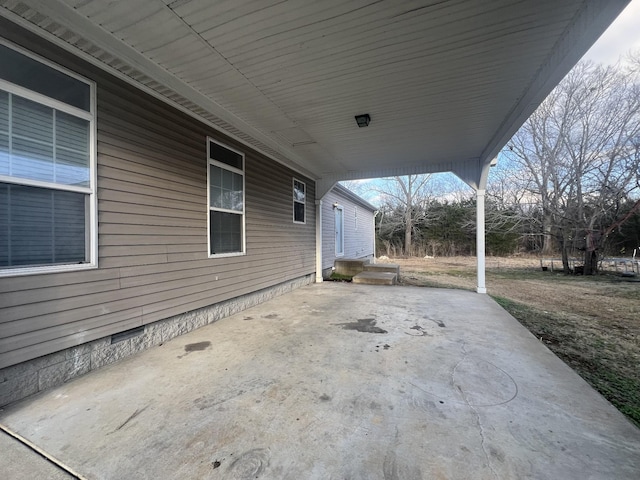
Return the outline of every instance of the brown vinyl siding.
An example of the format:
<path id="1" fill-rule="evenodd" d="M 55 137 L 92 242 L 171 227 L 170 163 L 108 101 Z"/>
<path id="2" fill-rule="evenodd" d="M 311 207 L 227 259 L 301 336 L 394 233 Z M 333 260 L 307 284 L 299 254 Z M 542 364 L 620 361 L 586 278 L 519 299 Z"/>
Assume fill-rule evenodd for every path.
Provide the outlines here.
<path id="1" fill-rule="evenodd" d="M 307 198 L 314 198 L 314 182 L 232 140 L 224 138 L 211 128 L 2 20 L 0 26 L 5 37 L 97 83 L 98 219 L 98 269 L 72 272 L 0 278 L 0 368 L 255 291 L 315 272 L 315 211 L 311 202 L 307 203 L 305 225 L 292 223 L 292 177 L 300 178 L 307 184 Z M 245 154 L 246 255 L 223 258 L 208 258 L 207 229 L 207 174 L 206 141 L 207 135 Z"/>
<path id="2" fill-rule="evenodd" d="M 322 224 L 322 269 L 333 267 L 336 258 L 335 251 L 335 215 L 333 205 L 336 203 L 343 207 L 344 221 L 344 255 L 339 258 L 362 258 L 374 255 L 374 232 L 373 221 L 374 213 L 371 209 L 356 203 L 341 192 L 335 187 L 327 193 L 323 199 Z M 355 208 L 358 208 L 358 230 L 355 229 Z"/>

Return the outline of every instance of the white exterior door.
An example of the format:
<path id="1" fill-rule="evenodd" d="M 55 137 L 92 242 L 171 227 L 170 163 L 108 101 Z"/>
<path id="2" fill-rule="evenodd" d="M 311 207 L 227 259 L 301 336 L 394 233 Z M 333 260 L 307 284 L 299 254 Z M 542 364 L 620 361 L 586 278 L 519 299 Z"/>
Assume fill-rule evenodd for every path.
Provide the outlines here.
<path id="1" fill-rule="evenodd" d="M 336 257 L 344 255 L 344 216 L 343 207 L 339 206 L 336 206 L 334 212 L 335 210 L 335 253 Z"/>

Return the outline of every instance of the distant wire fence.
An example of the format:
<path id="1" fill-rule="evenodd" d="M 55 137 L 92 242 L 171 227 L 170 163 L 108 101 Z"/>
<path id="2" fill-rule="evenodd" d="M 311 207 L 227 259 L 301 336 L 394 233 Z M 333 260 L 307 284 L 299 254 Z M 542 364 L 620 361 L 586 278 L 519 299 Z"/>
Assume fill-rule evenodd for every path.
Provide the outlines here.
<path id="1" fill-rule="evenodd" d="M 624 258 L 605 258 L 599 261 L 599 267 L 601 271 L 611 271 L 619 273 L 633 273 L 637 274 L 640 273 L 640 260 L 633 258 L 634 259 Z"/>
<path id="2" fill-rule="evenodd" d="M 613 257 L 602 258 L 598 262 L 598 268 L 600 272 L 604 272 L 624 274 L 640 274 L 640 262 L 637 258 Z M 542 271 L 564 271 L 562 258 L 540 258 L 540 264 Z M 575 273 L 580 273 L 585 261 L 581 258 L 569 258 L 568 263 L 569 269 Z"/>

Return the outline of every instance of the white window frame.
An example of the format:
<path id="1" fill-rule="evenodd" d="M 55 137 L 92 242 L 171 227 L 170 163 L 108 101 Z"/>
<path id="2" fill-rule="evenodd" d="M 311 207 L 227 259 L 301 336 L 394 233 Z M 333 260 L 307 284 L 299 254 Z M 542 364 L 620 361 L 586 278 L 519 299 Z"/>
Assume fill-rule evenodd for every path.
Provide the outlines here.
<path id="1" fill-rule="evenodd" d="M 64 272 L 92 269 L 98 268 L 98 220 L 96 187 L 97 183 L 97 156 L 96 113 L 96 83 L 25 49 L 0 38 L 0 44 L 77 80 L 88 85 L 90 89 L 90 101 L 89 112 L 14 84 L 0 78 L 0 89 L 57 110 L 89 121 L 89 187 L 80 187 L 0 175 L 0 182 L 5 183 L 81 193 L 88 195 L 86 238 L 85 243 L 87 262 L 81 263 L 12 267 L 0 268 L 0 277 L 5 277 Z"/>
<path id="2" fill-rule="evenodd" d="M 306 224 L 306 195 L 307 191 L 306 187 L 306 183 L 294 177 L 292 181 L 292 193 L 293 201 L 292 206 L 293 210 L 292 215 L 293 223 L 298 224 Z M 304 196 L 305 200 L 301 202 L 295 198 L 295 184 L 296 182 L 303 185 L 304 189 Z M 303 205 L 303 211 L 304 221 L 297 221 L 295 218 L 295 206 L 296 202 Z"/>
<path id="3" fill-rule="evenodd" d="M 207 212 L 207 250 L 208 258 L 219 258 L 241 256 L 246 255 L 246 230 L 245 226 L 246 216 L 246 204 L 245 206 L 246 194 L 245 163 L 245 153 L 233 148 L 211 137 L 207 137 Z M 222 168 L 242 176 L 242 187 L 243 191 L 242 206 L 242 214 L 235 210 L 223 209 L 224 208 L 211 207 L 210 166 L 212 165 Z M 216 254 L 211 254 L 211 211 L 216 211 L 241 215 L 241 235 L 242 239 L 241 244 L 242 251 Z M 211 159 L 210 146 L 212 142 L 241 156 L 242 158 L 242 169 L 235 168 L 225 163 Z"/>
<path id="4" fill-rule="evenodd" d="M 341 213 L 340 218 L 341 222 L 340 229 L 342 251 L 338 253 L 338 243 L 336 240 L 334 245 L 335 249 L 335 257 L 343 257 L 345 253 L 345 243 L 344 220 L 344 207 L 340 205 L 336 205 L 334 213 L 334 228 L 335 236 L 338 237 L 338 232 L 336 228 L 335 229 L 336 223 L 336 212 L 339 210 Z"/>

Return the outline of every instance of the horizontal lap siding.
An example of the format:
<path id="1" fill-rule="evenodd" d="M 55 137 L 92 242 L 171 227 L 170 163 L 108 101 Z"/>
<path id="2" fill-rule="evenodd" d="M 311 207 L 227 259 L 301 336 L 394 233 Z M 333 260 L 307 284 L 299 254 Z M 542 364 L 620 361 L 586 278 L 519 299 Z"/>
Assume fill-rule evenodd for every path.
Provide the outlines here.
<path id="1" fill-rule="evenodd" d="M 345 253 L 349 256 L 360 258 L 374 255 L 374 223 L 373 225 L 374 212 L 356 204 L 353 204 L 348 210 L 348 215 L 345 215 L 345 222 L 349 222 L 350 228 L 345 230 Z M 355 227 L 355 211 L 356 207 L 358 219 L 356 231 Z"/>
<path id="2" fill-rule="evenodd" d="M 292 177 L 306 181 L 308 198 L 315 198 L 313 182 L 231 140 L 223 138 L 207 126 L 54 48 L 22 32 L 14 41 L 97 82 L 99 268 L 95 270 L 8 278 L 0 278 L 0 368 L 258 290 L 315 272 L 315 213 L 312 202 L 307 203 L 305 225 L 292 222 Z M 246 255 L 226 258 L 208 258 L 207 234 L 206 141 L 208 135 L 245 154 Z"/>
<path id="3" fill-rule="evenodd" d="M 335 203 L 344 204 L 343 199 L 338 197 L 335 190 L 330 190 L 325 196 L 322 201 L 322 268 L 325 269 L 331 267 L 333 267 L 336 256 L 335 255 L 335 215 L 333 206 Z"/>
<path id="4" fill-rule="evenodd" d="M 323 269 L 332 267 L 336 258 L 335 251 L 335 216 L 333 205 L 337 204 L 343 207 L 344 223 L 344 255 L 339 258 L 360 258 L 374 255 L 374 229 L 373 224 L 374 212 L 355 203 L 335 189 L 327 193 L 323 200 L 322 224 L 323 234 L 322 250 L 323 258 L 322 263 Z M 358 226 L 356 231 L 355 221 L 356 207 L 358 218 Z"/>

